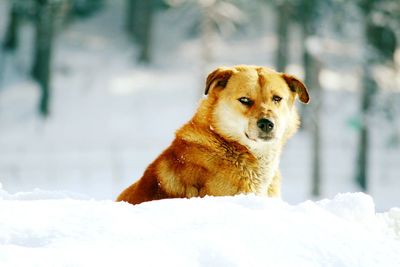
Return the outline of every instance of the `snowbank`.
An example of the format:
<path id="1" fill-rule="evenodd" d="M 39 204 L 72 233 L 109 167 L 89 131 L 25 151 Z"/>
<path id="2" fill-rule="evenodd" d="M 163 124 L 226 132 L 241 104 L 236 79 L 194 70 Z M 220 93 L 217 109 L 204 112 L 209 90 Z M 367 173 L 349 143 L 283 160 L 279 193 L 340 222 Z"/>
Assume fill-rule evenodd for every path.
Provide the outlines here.
<path id="1" fill-rule="evenodd" d="M 308 201 L 297 205 L 291 205 L 279 200 L 248 196 L 226 197 L 209 197 L 202 199 L 175 199 L 150 202 L 135 206 L 124 203 L 78 199 L 72 199 L 73 195 L 61 192 L 48 192 L 40 191 L 11 195 L 0 188 L 0 266 L 41 266 L 212 266 L 344 266 L 359 267 L 378 266 L 400 266 L 400 209 L 395 208 L 385 213 L 375 214 L 374 202 L 370 196 L 360 193 L 337 195 L 334 199 L 317 202 Z"/>

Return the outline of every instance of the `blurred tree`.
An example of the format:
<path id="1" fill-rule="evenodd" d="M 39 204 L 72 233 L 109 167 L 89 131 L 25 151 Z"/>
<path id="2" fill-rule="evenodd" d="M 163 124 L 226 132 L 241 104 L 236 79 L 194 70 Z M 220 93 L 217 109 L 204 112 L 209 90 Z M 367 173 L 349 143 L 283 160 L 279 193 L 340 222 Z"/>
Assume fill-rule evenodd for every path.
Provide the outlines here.
<path id="1" fill-rule="evenodd" d="M 70 1 L 71 9 L 71 13 L 76 16 L 82 17 L 86 17 L 91 15 L 102 7 L 103 7 L 104 1 L 105 0 L 68 0 Z"/>
<path id="2" fill-rule="evenodd" d="M 207 69 L 207 66 L 212 62 L 213 58 L 213 47 L 215 44 L 215 38 L 217 35 L 217 26 L 213 18 L 213 10 L 215 10 L 215 6 L 217 1 L 212 2 L 212 1 L 207 2 L 205 1 L 198 1 L 198 7 L 200 11 L 201 16 L 200 17 L 200 21 L 199 25 L 200 29 L 201 53 L 203 64 L 203 70 Z"/>
<path id="3" fill-rule="evenodd" d="M 95 12 L 100 11 L 104 6 L 104 0 L 62 0 L 60 5 L 61 5 L 60 9 L 57 14 L 57 19 L 60 24 L 61 28 L 71 23 L 72 21 L 89 17 L 95 14 Z"/>
<path id="4" fill-rule="evenodd" d="M 195 0 L 197 7 L 200 11 L 199 22 L 199 29 L 201 46 L 202 67 L 204 74 L 209 67 L 214 59 L 214 54 L 216 39 L 219 34 L 228 34 L 236 29 L 236 25 L 242 23 L 245 18 L 244 14 L 239 8 L 240 1 L 224 0 L 207 1 L 201 0 Z"/>
<path id="5" fill-rule="evenodd" d="M 361 106 L 360 104 L 361 121 L 359 135 L 359 140 L 357 152 L 357 167 L 355 179 L 358 184 L 363 190 L 367 190 L 368 186 L 368 168 L 369 146 L 369 130 L 368 126 L 369 118 L 372 106 L 373 100 L 378 90 L 378 85 L 374 78 L 373 67 L 378 64 L 382 64 L 389 61 L 393 61 L 395 50 L 397 46 L 396 36 L 392 27 L 398 27 L 400 26 L 399 20 L 397 20 L 397 26 L 393 26 L 392 17 L 400 14 L 393 14 L 393 10 L 400 10 L 400 3 L 395 1 L 387 0 L 380 1 L 378 0 L 359 0 L 358 4 L 362 13 L 363 19 L 365 39 L 367 43 L 364 53 L 363 72 L 363 78 L 362 76 L 363 85 L 361 93 Z"/>
<path id="6" fill-rule="evenodd" d="M 293 2 L 296 4 L 295 8 L 295 17 L 299 22 L 302 31 L 303 55 L 304 82 L 309 89 L 312 100 L 310 105 L 302 110 L 304 120 L 304 124 L 310 128 L 312 135 L 312 167 L 311 165 L 312 175 L 311 192 L 313 196 L 319 196 L 321 192 L 321 141 L 320 114 L 320 109 L 322 101 L 322 91 L 319 82 L 319 75 L 321 67 L 321 63 L 318 58 L 319 54 L 318 48 L 319 42 L 317 38 L 317 27 L 320 16 L 319 10 L 323 3 L 317 0 L 301 0 Z"/>
<path id="7" fill-rule="evenodd" d="M 19 15 L 19 4 L 20 4 L 18 0 L 15 0 L 11 2 L 11 6 L 10 10 L 9 19 L 8 25 L 6 30 L 5 39 L 3 45 L 4 49 L 9 50 L 14 50 L 17 48 L 18 44 L 18 36 L 19 20 L 20 22 Z"/>
<path id="8" fill-rule="evenodd" d="M 279 72 L 284 72 L 286 67 L 288 63 L 288 57 L 289 53 L 288 46 L 289 40 L 288 36 L 289 28 L 293 10 L 292 1 L 288 0 L 281 0 L 276 2 L 276 6 L 275 6 L 277 13 L 277 22 L 276 32 L 278 39 L 278 50 L 276 56 L 276 67 Z"/>
<path id="9" fill-rule="evenodd" d="M 252 4 L 245 0 L 170 0 L 166 2 L 173 8 L 184 7 L 182 10 L 191 14 L 190 29 L 191 36 L 200 37 L 200 51 L 203 74 L 209 69 L 209 66 L 213 60 L 215 47 L 216 38 L 221 35 L 227 35 L 235 31 L 236 31 L 238 25 L 243 24 L 246 19 L 245 13 L 242 10 Z"/>
<path id="10" fill-rule="evenodd" d="M 51 62 L 53 43 L 53 37 L 54 19 L 58 8 L 63 0 L 36 0 L 35 27 L 35 45 L 34 58 L 32 72 L 32 76 L 40 84 L 41 94 L 38 108 L 40 114 L 45 117 L 49 115 L 50 90 Z"/>
<path id="11" fill-rule="evenodd" d="M 152 28 L 154 12 L 156 5 L 155 0 L 127 0 L 127 17 L 126 24 L 128 32 L 138 45 L 140 50 L 138 58 L 138 61 L 144 63 L 149 63 L 151 60 L 151 42 Z"/>
<path id="12" fill-rule="evenodd" d="M 135 20 L 136 18 L 137 5 L 138 1 L 136 0 L 126 0 L 126 24 L 126 29 L 128 33 L 132 36 L 135 36 L 137 31 L 136 26 Z"/>
<path id="13" fill-rule="evenodd" d="M 33 63 L 31 73 L 32 77 L 37 81 L 40 87 L 41 91 L 38 107 L 39 114 L 44 117 L 48 116 L 50 111 L 51 87 L 50 89 L 51 71 L 51 65 L 53 50 L 53 42 L 55 30 L 55 25 L 58 20 L 63 20 L 68 17 L 66 13 L 77 16 L 87 16 L 98 10 L 102 6 L 103 0 L 33 0 L 35 12 L 33 18 L 35 30 L 34 49 Z M 70 5 L 70 9 L 66 7 Z"/>

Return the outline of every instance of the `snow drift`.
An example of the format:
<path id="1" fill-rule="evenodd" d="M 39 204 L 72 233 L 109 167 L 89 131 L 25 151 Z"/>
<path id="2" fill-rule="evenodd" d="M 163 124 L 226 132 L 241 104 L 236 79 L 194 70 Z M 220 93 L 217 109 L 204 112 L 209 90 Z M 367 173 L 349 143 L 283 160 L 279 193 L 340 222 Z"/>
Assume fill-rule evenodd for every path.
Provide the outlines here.
<path id="1" fill-rule="evenodd" d="M 317 202 L 307 201 L 297 205 L 290 205 L 280 200 L 253 196 L 215 197 L 164 200 L 145 203 L 136 206 L 108 201 L 96 201 L 61 192 L 46 192 L 38 190 L 28 193 L 11 194 L 0 190 L 0 266 L 41 266 L 212 266 L 349 266 L 353 267 L 400 266 L 400 209 L 394 208 L 384 213 L 375 213 L 374 203 L 371 197 L 362 193 L 351 193 L 337 195 L 334 199 Z"/>

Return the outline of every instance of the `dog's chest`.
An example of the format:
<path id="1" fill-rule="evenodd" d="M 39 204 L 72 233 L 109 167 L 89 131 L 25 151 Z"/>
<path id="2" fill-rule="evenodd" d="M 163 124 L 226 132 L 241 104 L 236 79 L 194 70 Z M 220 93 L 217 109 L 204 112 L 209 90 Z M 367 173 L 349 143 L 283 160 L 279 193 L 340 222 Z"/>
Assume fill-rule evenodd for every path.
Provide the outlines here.
<path id="1" fill-rule="evenodd" d="M 232 175 L 237 186 L 238 193 L 254 193 L 258 195 L 265 195 L 272 180 L 278 168 L 279 160 L 274 156 L 255 157 L 250 154 L 239 154 L 233 163 L 234 167 L 232 169 L 235 173 Z"/>

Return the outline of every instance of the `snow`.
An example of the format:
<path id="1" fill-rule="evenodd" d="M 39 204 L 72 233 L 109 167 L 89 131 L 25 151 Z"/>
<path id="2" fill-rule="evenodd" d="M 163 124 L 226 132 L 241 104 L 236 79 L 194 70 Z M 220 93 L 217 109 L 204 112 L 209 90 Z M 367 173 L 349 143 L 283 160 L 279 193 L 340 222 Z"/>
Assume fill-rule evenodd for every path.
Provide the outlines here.
<path id="1" fill-rule="evenodd" d="M 308 201 L 295 205 L 290 205 L 278 199 L 263 198 L 251 195 L 230 197 L 211 197 L 187 199 L 173 199 L 149 202 L 134 206 L 126 203 L 90 200 L 72 196 L 68 193 L 39 191 L 16 194 L 10 194 L 3 190 L 0 193 L 0 267 L 29 266 L 51 267 L 66 266 L 253 266 L 320 266 L 353 267 L 400 266 L 400 209 L 392 209 L 387 212 L 376 214 L 372 198 L 364 193 L 341 194 L 332 199 L 318 202 Z"/>
<path id="2" fill-rule="evenodd" d="M 274 11 L 266 6 L 259 7 L 264 14 L 261 18 L 247 21 L 254 26 L 248 33 L 241 33 L 240 38 L 217 38 L 214 50 L 214 61 L 204 70 L 200 54 L 200 42 L 198 38 L 187 38 L 189 29 L 196 19 L 191 12 L 186 12 L 182 9 L 170 9 L 157 14 L 154 30 L 154 64 L 148 67 L 139 66 L 135 62 L 137 51 L 124 32 L 124 0 L 107 0 L 105 9 L 90 18 L 74 22 L 58 33 L 55 45 L 52 84 L 52 116 L 46 120 L 38 119 L 36 111 L 39 87 L 28 78 L 32 56 L 33 27 L 30 23 L 23 23 L 21 34 L 21 47 L 14 53 L 0 52 L 0 64 L 4 70 L 0 75 L 0 181 L 13 198 L 35 199 L 37 195 L 47 194 L 46 198 L 56 198 L 66 190 L 71 198 L 87 199 L 86 195 L 97 200 L 110 200 L 115 198 L 121 190 L 139 178 L 147 166 L 172 140 L 174 131 L 191 117 L 204 90 L 205 75 L 217 65 L 256 64 L 273 66 L 277 40 L 274 30 Z M 360 40 L 325 38 L 319 43 L 325 50 L 323 70 L 320 79 L 324 90 L 322 102 L 322 196 L 331 198 L 339 192 L 360 191 L 353 181 L 355 168 L 357 132 L 346 123 L 358 114 L 359 102 L 357 91 L 360 84 L 358 63 Z M 371 134 L 369 192 L 373 196 L 377 211 L 383 211 L 400 204 L 399 154 L 400 146 L 386 146 L 392 129 L 400 129 L 400 116 L 396 116 L 391 123 L 375 117 Z M 306 131 L 300 131 L 289 142 L 283 151 L 281 169 L 283 176 L 282 187 L 283 199 L 293 205 L 310 198 L 311 178 L 311 135 Z M 302 74 L 300 42 L 290 42 L 292 58 L 290 72 Z M 4 33 L 7 17 L 7 1 L 0 1 L 0 33 Z M 389 94 L 385 96 L 390 100 L 399 115 L 399 95 Z M 353 28 L 361 25 L 352 23 L 351 36 L 360 32 Z M 48 191 L 31 191 L 37 187 Z M 298 28 L 296 33 L 299 41 L 300 33 Z"/>

